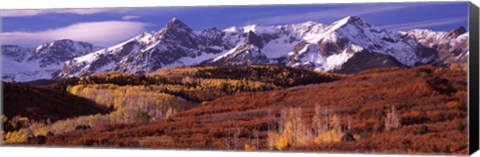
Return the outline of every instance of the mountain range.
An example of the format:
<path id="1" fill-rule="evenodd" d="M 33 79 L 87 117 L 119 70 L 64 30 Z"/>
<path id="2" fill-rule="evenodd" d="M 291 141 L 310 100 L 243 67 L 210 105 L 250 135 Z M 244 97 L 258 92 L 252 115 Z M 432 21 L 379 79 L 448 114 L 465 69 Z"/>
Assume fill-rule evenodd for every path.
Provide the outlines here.
<path id="1" fill-rule="evenodd" d="M 277 64 L 319 71 L 324 71 L 344 73 L 355 73 L 369 68 L 390 67 L 394 66 L 403 67 L 410 67 L 425 64 L 439 65 L 462 64 L 467 62 L 469 50 L 468 48 L 469 36 L 465 28 L 459 27 L 449 32 L 437 32 L 430 30 L 415 29 L 407 31 L 394 31 L 383 29 L 373 26 L 359 17 L 349 16 L 327 25 L 311 21 L 301 23 L 272 26 L 250 25 L 239 27 L 232 27 L 225 29 L 209 28 L 199 31 L 193 30 L 180 20 L 173 18 L 167 25 L 157 32 L 145 32 L 122 43 L 109 47 L 101 48 L 89 43 L 65 39 L 43 44 L 34 48 L 24 48 L 14 45 L 2 45 L 2 64 L 3 68 L 2 77 L 3 81 L 28 81 L 42 79 L 58 79 L 88 75 L 99 72 L 110 71 L 133 73 L 149 73 L 159 68 L 168 67 L 198 65 L 234 65 Z"/>

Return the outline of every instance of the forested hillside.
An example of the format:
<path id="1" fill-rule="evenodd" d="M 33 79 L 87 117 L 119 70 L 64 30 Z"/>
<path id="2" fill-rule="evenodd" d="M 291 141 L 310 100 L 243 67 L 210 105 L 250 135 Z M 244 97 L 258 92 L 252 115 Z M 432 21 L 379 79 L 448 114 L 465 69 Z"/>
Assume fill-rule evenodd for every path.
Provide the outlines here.
<path id="1" fill-rule="evenodd" d="M 177 113 L 185 111 L 221 97 L 243 92 L 255 92 L 275 90 L 296 85 L 302 85 L 335 81 L 347 77 L 342 75 L 315 72 L 281 66 L 228 67 L 229 71 L 222 67 L 189 67 L 170 69 L 167 74 L 149 74 L 101 73 L 83 77 L 66 79 L 50 85 L 43 85 L 38 89 L 51 90 L 60 93 L 82 98 L 102 108 L 111 109 L 111 113 L 87 113 L 82 116 L 60 118 L 54 122 L 36 122 L 16 128 L 15 133 L 22 136 L 4 136 L 4 142 L 13 143 L 27 141 L 36 143 L 44 143 L 43 137 L 76 130 L 84 130 L 94 126 L 109 124 L 130 123 L 135 122 L 146 123 L 151 122 L 168 121 L 170 117 Z M 10 110 L 16 110 L 16 106 L 5 106 Z M 43 116 L 55 116 L 48 113 L 42 113 Z M 172 75 L 178 76 L 182 79 L 171 78 Z M 14 130 L 6 130 L 5 135 Z M 271 75 L 275 73 L 281 73 L 278 75 Z M 43 138 L 39 142 L 38 138 Z M 233 75 L 238 73 L 242 75 Z"/>
<path id="2" fill-rule="evenodd" d="M 246 92 L 222 97 L 185 111 L 176 113 L 166 120 L 149 123 L 132 122 L 128 123 L 102 125 L 91 128 L 88 132 L 80 130 L 58 134 L 46 140 L 46 145 L 62 146 L 66 145 L 87 146 L 112 146 L 197 149 L 212 149 L 306 151 L 337 151 L 372 152 L 464 154 L 468 153 L 468 139 L 465 135 L 467 130 L 467 90 L 466 69 L 461 66 L 441 67 L 422 66 L 408 69 L 394 68 L 369 70 L 334 82 L 310 85 L 260 92 Z"/>

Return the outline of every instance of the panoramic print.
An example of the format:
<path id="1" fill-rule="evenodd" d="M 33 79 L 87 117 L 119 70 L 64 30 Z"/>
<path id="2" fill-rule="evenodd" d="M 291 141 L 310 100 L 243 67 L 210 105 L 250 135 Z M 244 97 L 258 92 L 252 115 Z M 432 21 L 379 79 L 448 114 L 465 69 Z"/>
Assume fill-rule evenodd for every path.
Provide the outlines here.
<path id="1" fill-rule="evenodd" d="M 1 140 L 2 145 L 21 146 L 103 148 L 119 148 L 238 151 L 299 152 L 395 153 L 408 154 L 468 154 L 467 74 L 469 51 L 468 2 L 437 3 L 396 3 L 217 6 L 67 9 L 19 10 L 2 10 L 0 14 L 2 22 L 1 42 L 2 62 L 3 106 Z"/>

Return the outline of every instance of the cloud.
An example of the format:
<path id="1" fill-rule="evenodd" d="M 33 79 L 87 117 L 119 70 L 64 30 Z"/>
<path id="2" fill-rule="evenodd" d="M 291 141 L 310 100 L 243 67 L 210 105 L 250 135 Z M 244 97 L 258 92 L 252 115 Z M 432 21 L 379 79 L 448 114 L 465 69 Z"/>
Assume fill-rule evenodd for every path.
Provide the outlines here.
<path id="1" fill-rule="evenodd" d="M 58 9 L 42 10 L 36 9 L 38 10 L 1 10 L 0 12 L 0 16 L 3 17 L 17 17 L 34 16 L 44 14 L 56 14 L 65 13 L 83 15 L 87 15 L 99 13 L 104 12 L 110 11 L 113 9 Z"/>
<path id="2" fill-rule="evenodd" d="M 122 19 L 125 20 L 131 20 L 141 18 L 141 16 L 136 16 L 126 15 L 128 16 L 123 16 Z"/>
<path id="3" fill-rule="evenodd" d="M 101 8 L 79 9 L 39 9 L 17 10 L 0 10 L 0 17 L 18 17 L 35 16 L 45 14 L 67 14 L 88 15 L 100 13 L 113 13 L 126 14 L 134 12 L 136 14 L 142 15 L 163 14 L 169 14 L 178 12 L 188 10 L 188 7 L 148 7 L 144 8 Z"/>
<path id="4" fill-rule="evenodd" d="M 357 16 L 371 14 L 376 14 L 384 12 L 397 10 L 412 7 L 418 7 L 424 4 L 395 4 L 393 5 L 368 5 L 364 6 L 348 7 L 337 9 L 333 9 L 318 11 L 309 12 L 296 14 L 283 15 L 264 18 L 248 21 L 249 24 L 255 23 L 259 23 L 267 25 L 270 24 L 279 24 L 296 22 L 322 18 L 342 18 L 348 16 Z"/>
<path id="5" fill-rule="evenodd" d="M 411 22 L 407 23 L 395 24 L 380 26 L 382 28 L 393 30 L 405 30 L 422 28 L 436 26 L 441 26 L 458 23 L 461 22 L 466 22 L 468 18 L 463 16 L 462 17 L 458 17 L 446 18 L 438 19 L 423 21 Z"/>
<path id="6" fill-rule="evenodd" d="M 148 24 L 144 23 L 137 22 L 123 21 L 104 21 L 102 22 L 91 22 L 79 23 L 64 27 L 42 31 L 36 32 L 8 32 L 0 33 L 2 37 L 2 44 L 12 44 L 31 47 L 44 43 L 56 40 L 69 39 L 89 42 L 99 46 L 110 46 L 120 41 L 128 39 L 143 32 Z"/>

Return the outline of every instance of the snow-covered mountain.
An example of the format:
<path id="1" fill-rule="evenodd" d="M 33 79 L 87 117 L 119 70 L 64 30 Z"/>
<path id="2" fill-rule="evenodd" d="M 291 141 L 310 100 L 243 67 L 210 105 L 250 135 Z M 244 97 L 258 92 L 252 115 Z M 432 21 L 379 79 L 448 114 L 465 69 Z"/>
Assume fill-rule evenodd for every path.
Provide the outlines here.
<path id="1" fill-rule="evenodd" d="M 125 42 L 109 48 L 102 49 L 86 55 L 67 61 L 58 76 L 62 78 L 85 75 L 108 70 L 133 73 L 144 73 L 152 71 L 162 67 L 171 66 L 188 65 L 197 64 L 203 61 L 216 56 L 223 51 L 231 48 L 232 45 L 222 42 L 223 32 L 214 28 L 207 29 L 199 33 L 195 32 L 181 21 L 174 18 L 162 29 L 157 32 L 145 32 Z"/>
<path id="2" fill-rule="evenodd" d="M 375 27 L 358 17 L 349 16 L 327 25 L 311 21 L 302 23 L 272 26 L 249 25 L 241 27 L 232 27 L 222 30 L 215 28 L 209 28 L 199 31 L 194 31 L 181 21 L 175 18 L 168 22 L 166 26 L 157 32 L 145 32 L 124 42 L 114 46 L 85 53 L 78 48 L 69 49 L 67 54 L 74 54 L 72 58 L 64 61 L 64 65 L 57 67 L 57 71 L 51 74 L 56 78 L 64 78 L 87 75 L 98 72 L 111 71 L 134 73 L 147 73 L 163 67 L 195 65 L 199 64 L 222 65 L 230 64 L 239 65 L 264 64 L 278 64 L 321 71 L 351 73 L 370 68 L 397 66 L 414 66 L 422 64 L 434 64 L 439 65 L 455 63 L 465 63 L 468 56 L 468 34 L 465 29 L 456 29 L 450 32 L 437 32 L 429 30 L 412 30 L 405 32 L 387 30 Z M 13 53 L 10 58 L 29 62 L 31 57 L 41 65 L 48 66 L 49 60 L 61 61 L 72 56 L 61 58 L 67 55 L 62 51 L 54 51 L 50 49 L 49 53 L 37 53 L 42 59 L 20 53 Z M 20 51 L 30 51 L 11 47 L 9 52 Z M 43 50 L 46 45 L 35 48 L 35 52 Z"/>
<path id="3" fill-rule="evenodd" d="M 435 32 L 431 30 L 423 30 L 415 29 L 405 32 L 400 33 L 414 39 L 421 44 L 427 47 L 433 48 L 438 52 L 439 60 L 445 63 L 466 63 L 468 59 L 469 47 L 468 48 L 469 42 L 469 34 L 464 27 L 459 27 L 449 32 Z"/>
<path id="4" fill-rule="evenodd" d="M 413 40 L 409 38 L 404 38 L 401 34 L 383 29 L 377 28 L 372 26 L 368 23 L 358 17 L 349 16 L 334 23 L 328 26 L 313 40 L 303 42 L 297 45 L 296 49 L 289 53 L 288 58 L 288 65 L 296 67 L 302 67 L 307 66 L 316 70 L 323 71 L 331 71 L 342 67 L 343 63 L 347 62 L 349 58 L 353 57 L 357 53 L 363 51 L 391 56 L 404 65 L 409 66 L 413 66 L 419 64 L 435 63 L 437 58 L 436 53 Z"/>
<path id="5" fill-rule="evenodd" d="M 2 45 L 2 80 L 7 81 L 28 81 L 40 79 L 52 79 L 64 65 L 64 62 L 91 52 L 100 49 L 89 43 L 64 39 L 43 44 L 34 48 L 24 48 L 14 45 Z"/>

